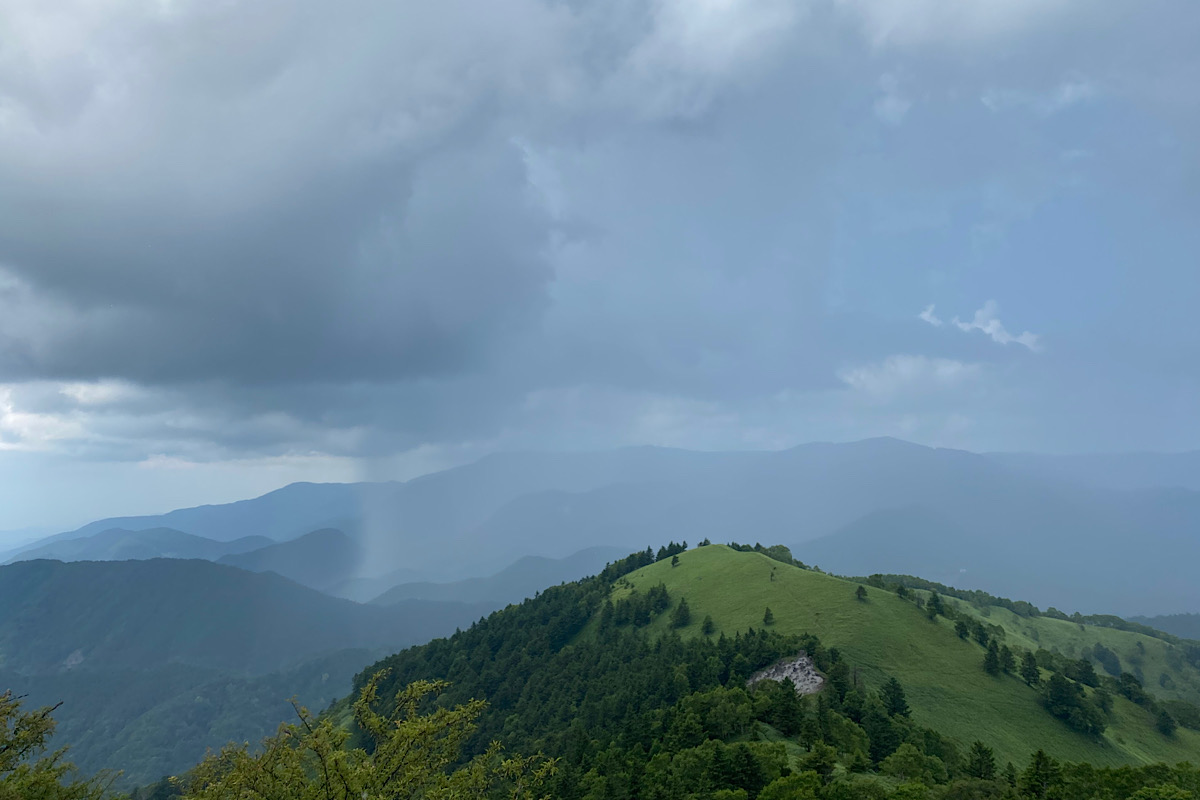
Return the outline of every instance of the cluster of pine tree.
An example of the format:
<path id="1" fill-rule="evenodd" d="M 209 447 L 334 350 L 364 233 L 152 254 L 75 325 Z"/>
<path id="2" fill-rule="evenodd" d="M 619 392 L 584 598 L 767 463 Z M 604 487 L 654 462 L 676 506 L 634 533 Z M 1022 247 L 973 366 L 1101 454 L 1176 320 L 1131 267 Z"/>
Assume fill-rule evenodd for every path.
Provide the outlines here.
<path id="1" fill-rule="evenodd" d="M 1200 642 L 1183 639 L 1148 626 L 1113 615 L 1098 614 L 1084 615 L 1078 612 L 1069 615 L 1053 607 L 1043 610 L 1025 601 L 1015 601 L 980 590 L 964 590 L 914 576 L 895 574 L 873 574 L 862 581 L 871 585 L 893 591 L 917 589 L 937 593 L 965 601 L 980 609 L 991 607 L 1004 608 L 1021 617 L 1034 618 L 1042 616 L 1072 622 L 1077 624 L 1111 628 L 1159 639 L 1177 647 L 1183 658 L 1194 667 L 1200 669 Z M 1098 645 L 1102 650 L 1094 656 L 1114 677 L 1120 673 L 1120 665 L 1115 655 L 1110 651 L 1106 654 L 1102 645 Z"/>
<path id="2" fill-rule="evenodd" d="M 1190 765 L 1105 769 L 1086 764 L 1061 764 L 1038 750 L 1024 766 L 998 764 L 987 744 L 976 741 L 964 752 L 954 741 L 913 720 L 903 686 L 893 678 L 870 683 L 834 648 L 826 648 L 813 636 L 789 636 L 765 630 L 684 639 L 672 631 L 653 637 L 634 623 L 633 608 L 646 608 L 652 620 L 672 606 L 665 586 L 623 596 L 630 604 L 630 624 L 616 624 L 618 604 L 609 600 L 622 575 L 656 560 L 650 549 L 613 564 L 595 578 L 553 588 L 444 639 L 394 654 L 356 678 L 358 702 L 315 719 L 306 715 L 266 744 L 260 756 L 235 746 L 205 761 L 194 774 L 150 788 L 143 797 L 189 796 L 206 800 L 320 798 L 459 796 L 619 800 L 1003 800 L 1014 798 L 1044 800 L 1182 800 L 1200 795 L 1200 771 Z M 1015 671 L 1066 707 L 1082 685 L 1084 697 L 1096 697 L 1104 680 L 1082 662 L 1048 661 L 1039 653 L 1004 654 L 999 635 L 971 624 L 966 632 L 1003 671 Z M 825 678 L 825 687 L 814 696 L 801 696 L 789 681 L 747 681 L 756 671 L 804 651 Z M 9 725 L 0 725 L 0 798 L 33 796 L 5 794 L 4 752 L 30 723 L 9 705 Z M 1135 702 L 1152 703 L 1132 674 L 1115 682 Z M 35 795 L 54 800 L 90 799 L 97 786 L 73 784 L 70 793 Z M 922 605 L 934 618 L 955 612 L 934 593 Z M 349 733 L 333 723 L 335 718 L 358 721 Z M 611 608 L 612 622 L 592 624 Z M 502 756 L 495 742 L 518 755 Z"/>
<path id="3" fill-rule="evenodd" d="M 757 552 L 782 563 L 804 569 L 808 569 L 807 565 L 794 558 L 789 548 L 783 545 L 763 546 L 760 542 L 753 545 L 731 542 L 727 545 L 732 549 L 741 552 Z"/>
<path id="4" fill-rule="evenodd" d="M 984 670 L 994 676 L 1018 672 L 1023 681 L 1040 691 L 1042 704 L 1048 712 L 1076 731 L 1097 736 L 1103 733 L 1112 710 L 1112 695 L 1117 692 L 1154 714 L 1157 729 L 1165 736 L 1172 736 L 1179 724 L 1172 710 L 1191 723 L 1200 724 L 1200 710 L 1183 701 L 1173 701 L 1170 708 L 1146 692 L 1137 676 L 1120 670 L 1120 662 L 1114 653 L 1099 643 L 1089 651 L 1113 677 L 1098 675 L 1088 658 L 1073 659 L 1042 649 L 1035 652 L 1009 646 L 1001 642 L 1007 633 L 1002 626 L 988 625 L 949 606 L 935 588 L 925 597 L 914 593 L 903 583 L 885 583 L 882 576 L 876 575 L 868 579 L 873 584 L 893 591 L 902 598 L 911 598 L 933 620 L 940 616 L 953 620 L 957 635 L 964 640 L 973 640 L 984 649 L 982 664 Z M 1050 672 L 1048 679 L 1042 680 L 1042 670 Z"/>
<path id="5" fill-rule="evenodd" d="M 549 796 L 566 800 L 653 798 L 657 800 L 825 798 L 1044 797 L 1045 786 L 1065 787 L 1085 773 L 1093 789 L 1102 773 L 1057 764 L 1040 754 L 1022 769 L 1010 764 L 1000 769 L 982 742 L 964 754 L 951 740 L 912 721 L 902 685 L 892 679 L 872 690 L 836 649 L 824 649 L 814 637 L 789 637 L 762 630 L 739 636 L 683 640 L 672 634 L 653 638 L 632 625 L 615 625 L 617 603 L 612 604 L 612 621 L 556 649 L 531 620 L 554 620 L 576 602 L 605 617 L 610 593 L 604 581 L 586 582 L 548 591 L 536 600 L 484 621 L 452 639 L 413 649 L 382 662 L 396 683 L 443 675 L 454 684 L 445 697 L 449 703 L 486 695 L 492 703 L 466 753 L 480 753 L 488 741 L 499 739 L 515 752 L 541 752 L 559 759 Z M 761 682 L 747 689 L 746 678 L 755 671 L 799 650 L 807 651 L 827 680 L 826 689 L 813 697 L 802 697 L 787 683 Z M 1027 659 L 999 643 L 1002 629 L 981 624 L 968 627 L 967 635 L 996 658 L 1000 672 L 1024 669 Z M 685 600 L 679 599 L 670 615 L 675 628 L 692 624 Z M 938 596 L 932 596 L 921 605 L 935 616 L 955 613 Z M 801 748 L 801 759 L 787 758 L 787 740 Z M 584 615 L 571 612 L 572 630 L 582 632 Z M 1193 772 L 1171 776 L 1182 785 L 1196 781 Z M 1034 661 L 1034 683 L 1041 687 L 1040 667 Z"/>
<path id="6" fill-rule="evenodd" d="M 660 547 L 656 555 L 656 561 L 661 561 L 669 558 L 673 558 L 682 553 L 687 551 L 688 547 L 685 539 L 682 543 L 677 543 L 672 540 L 667 545 Z"/>
<path id="7" fill-rule="evenodd" d="M 614 602 L 607 600 L 601 610 L 600 623 L 602 630 L 613 626 L 623 626 L 631 624 L 636 627 L 643 627 L 651 622 L 653 618 L 667 609 L 670 605 L 670 597 L 664 584 L 660 584 L 643 593 L 634 590 L 629 595 Z"/>

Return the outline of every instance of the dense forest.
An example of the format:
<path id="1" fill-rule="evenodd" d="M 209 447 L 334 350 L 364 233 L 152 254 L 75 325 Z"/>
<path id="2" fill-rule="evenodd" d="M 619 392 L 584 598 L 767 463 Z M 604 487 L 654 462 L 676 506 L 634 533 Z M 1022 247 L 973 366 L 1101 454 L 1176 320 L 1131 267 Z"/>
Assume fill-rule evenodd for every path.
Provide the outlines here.
<path id="1" fill-rule="evenodd" d="M 455 635 L 397 653 L 363 670 L 355 679 L 355 694 L 316 717 L 299 708 L 299 720 L 255 749 L 235 745 L 207 759 L 191 773 L 133 793 L 138 800 L 181 795 L 200 798 L 383 797 L 546 797 L 567 800 L 707 800 L 1019 798 L 1182 800 L 1200 793 L 1200 770 L 1188 764 L 1151 764 L 1105 767 L 1056 759 L 1030 740 L 1027 759 L 1002 760 L 983 738 L 964 742 L 917 721 L 905 685 L 894 676 L 868 675 L 842 651 L 812 636 L 783 633 L 772 622 L 727 636 L 708 620 L 681 619 L 683 603 L 662 581 L 639 589 L 655 571 L 687 569 L 685 543 L 615 561 L 595 577 L 547 589 L 535 598 L 492 615 Z M 1089 662 L 1011 648 L 997 631 L 953 609 L 943 594 L 875 580 L 871 589 L 853 592 L 850 601 L 867 607 L 881 587 L 904 596 L 924 618 L 951 617 L 958 636 L 978 646 L 980 673 L 1012 674 L 1038 691 L 1046 712 L 1082 737 L 1101 733 L 1117 695 L 1158 712 L 1164 738 L 1176 735 L 1175 720 L 1130 674 L 1100 677 Z M 43 767 L 25 757 L 0 764 L 0 799 L 100 797 L 102 782 L 73 782 L 59 755 L 51 755 Z M 0 750 L 30 756 L 43 745 L 50 718 L 45 712 L 22 712 L 12 697 L 6 698 Z M 821 691 L 803 696 L 790 681 L 747 681 L 758 670 L 797 656 L 807 657 L 825 679 Z M 800 568 L 785 552 L 739 546 L 792 568 Z M 59 789 L 29 793 L 36 780 Z"/>

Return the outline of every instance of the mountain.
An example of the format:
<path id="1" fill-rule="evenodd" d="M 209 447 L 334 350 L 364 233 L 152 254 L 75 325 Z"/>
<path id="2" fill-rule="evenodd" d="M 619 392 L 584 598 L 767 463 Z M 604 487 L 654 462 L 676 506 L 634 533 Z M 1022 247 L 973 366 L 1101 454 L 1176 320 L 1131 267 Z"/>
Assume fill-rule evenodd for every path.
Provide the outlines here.
<path id="1" fill-rule="evenodd" d="M 390 605 L 407 600 L 433 600 L 481 603 L 500 608 L 511 603 L 518 603 L 548 587 L 598 573 L 608 563 L 626 554 L 628 549 L 597 547 L 584 550 L 562 559 L 552 559 L 528 555 L 492 576 L 441 584 L 424 582 L 399 584 L 379 596 L 370 602 L 377 605 Z"/>
<path id="2" fill-rule="evenodd" d="M 55 530 L 39 526 L 0 531 L 0 563 L 4 563 L 10 556 L 15 554 L 18 550 L 44 540 L 47 536 L 53 534 Z"/>
<path id="3" fill-rule="evenodd" d="M 218 562 L 253 572 L 272 572 L 309 587 L 325 591 L 342 584 L 354 575 L 360 566 L 361 556 L 359 543 L 338 529 L 323 529 L 314 531 L 287 542 L 273 543 L 255 550 L 222 556 Z"/>
<path id="4" fill-rule="evenodd" d="M 352 600 L 356 602 L 367 602 L 380 595 L 387 590 L 402 583 L 419 582 L 426 576 L 424 572 L 402 567 L 382 574 L 370 577 L 354 576 L 329 589 L 328 593 L 334 596 Z"/>
<path id="5" fill-rule="evenodd" d="M 838 648 L 870 684 L 879 685 L 885 676 L 896 677 L 904 686 L 916 720 L 967 744 L 979 737 L 996 750 L 999 759 L 1023 763 L 1032 748 L 1042 747 L 1057 758 L 1113 764 L 1161 760 L 1173 762 L 1200 752 L 1200 734 L 1190 732 L 1174 741 L 1156 733 L 1153 716 L 1119 696 L 1104 736 L 1098 738 L 1075 732 L 1045 711 L 1036 692 L 1014 676 L 990 677 L 982 668 L 985 651 L 976 641 L 959 639 L 950 620 L 939 617 L 933 622 L 912 602 L 887 591 L 869 587 L 866 602 L 857 599 L 855 582 L 779 563 L 759 553 L 738 553 L 720 545 L 683 553 L 678 568 L 661 561 L 625 577 L 631 586 L 644 592 L 661 581 L 673 598 L 686 598 L 695 622 L 711 615 L 718 632 L 727 635 L 762 627 L 765 608 L 773 610 L 772 631 L 815 634 L 824 645 Z M 1134 633 L 1042 617 L 1034 621 L 1002 615 L 998 609 L 951 603 L 968 617 L 1004 627 L 1003 643 L 1028 649 L 1053 646 L 1069 657 L 1079 656 L 1079 646 L 1106 642 L 1123 652 L 1136 653 L 1138 641 L 1157 665 L 1178 659 L 1187 667 L 1175 674 L 1190 685 L 1190 699 L 1200 704 L 1200 670 L 1188 662 L 1189 652 L 1168 642 Z M 671 627 L 665 614 L 649 627 L 665 634 Z M 685 630 L 685 635 L 700 635 L 696 623 Z M 1147 681 L 1147 691 L 1159 691 L 1157 681 Z M 1064 651 L 1066 643 L 1074 642 L 1074 656 Z"/>
<path id="6" fill-rule="evenodd" d="M 248 536 L 262 536 L 278 541 L 290 539 L 334 521 L 360 517 L 364 506 L 374 494 L 389 492 L 391 485 L 374 483 L 342 484 L 294 483 L 259 497 L 226 504 L 201 506 L 172 511 L 166 514 L 107 518 L 40 540 L 41 543 L 86 537 L 110 529 L 142 530 L 165 527 L 220 541 L 230 541 Z"/>
<path id="7" fill-rule="evenodd" d="M 515 551 L 556 556 L 588 545 L 644 541 L 657 545 L 669 538 L 722 541 L 745 539 L 788 542 L 801 556 L 852 574 L 897 570 L 889 552 L 876 547 L 893 547 L 897 530 L 912 529 L 914 513 L 936 521 L 937 538 L 924 530 L 930 559 L 913 564 L 915 574 L 929 574 L 931 568 L 951 582 L 1064 608 L 1116 613 L 1152 613 L 1200 609 L 1200 588 L 1188 566 L 1200 558 L 1200 493 L 1180 489 L 1106 490 L 1030 475 L 982 455 L 883 439 L 844 444 L 814 444 L 771 453 L 695 453 L 650 449 L 622 452 L 626 463 L 617 482 L 581 491 L 552 490 L 528 493 L 506 503 L 484 521 L 452 538 L 454 550 L 483 558 L 511 558 Z M 906 558 L 922 550 L 915 542 L 899 554 Z M 877 529 L 868 545 L 863 538 L 868 527 Z"/>
<path id="8" fill-rule="evenodd" d="M 980 546 L 969 529 L 965 529 L 938 513 L 924 507 L 912 506 L 872 512 L 827 536 L 794 545 L 796 556 L 806 563 L 844 575 L 863 575 L 884 572 L 918 575 L 953 585 L 965 577 L 963 565 Z"/>
<path id="9" fill-rule="evenodd" d="M 174 662 L 250 675 L 261 674 L 290 666 L 324 652 L 348 648 L 401 647 L 433 637 L 478 618 L 481 609 L 464 604 L 415 601 L 392 607 L 369 606 L 327 596 L 270 573 L 257 574 L 201 560 L 154 559 L 145 561 L 89 562 L 26 561 L 0 567 L 0 668 L 28 675 L 72 669 L 140 669 Z"/>
<path id="10" fill-rule="evenodd" d="M 246 552 L 272 544 L 272 540 L 262 536 L 249 536 L 230 541 L 217 541 L 167 528 L 154 528 L 135 531 L 119 528 L 113 528 L 80 538 L 54 541 L 22 552 L 17 558 L 22 560 L 51 559 L 65 561 L 107 561 L 164 558 L 215 560 L 225 555 Z"/>
<path id="11" fill-rule="evenodd" d="M 926 576 L 963 588 L 974 588 L 1005 596 L 1022 597 L 1040 605 L 1107 613 L 1146 613 L 1154 610 L 1200 608 L 1200 587 L 1186 566 L 1200 560 L 1200 538 L 1192 533 L 1200 528 L 1200 494 L 1184 490 L 1150 490 L 1118 494 L 1081 489 L 1054 489 L 1019 478 L 973 489 L 963 486 L 949 497 L 912 496 L 924 502 L 874 511 L 820 539 L 792 544 L 798 558 L 841 574 L 866 575 L 878 572 L 899 572 Z"/>
<path id="12" fill-rule="evenodd" d="M 1131 617 L 1130 620 L 1182 638 L 1200 641 L 1200 614 L 1175 614 L 1171 615 L 1148 617 Z"/>
<path id="13" fill-rule="evenodd" d="M 1139 658 L 1144 669 L 1169 669 L 1196 694 L 1200 649 L 1131 630 L 1036 615 L 1013 616 L 997 598 L 934 597 L 928 590 L 868 586 L 797 566 L 779 547 L 764 555 L 712 544 L 656 560 L 645 551 L 615 563 L 593 578 L 549 589 L 448 638 L 391 655 L 356 676 L 358 690 L 379 672 L 378 696 L 386 699 L 414 680 L 449 680 L 439 706 L 485 698 L 477 734 L 466 742 L 467 755 L 479 754 L 498 739 L 510 753 L 538 752 L 559 760 L 546 794 L 556 797 L 690 797 L 713 796 L 810 797 L 1003 797 L 1012 791 L 1004 776 L 1009 762 L 1013 774 L 1055 772 L 1047 759 L 1091 763 L 1061 769 L 1071 797 L 1128 797 L 1141 786 L 1178 781 L 1190 791 L 1200 774 L 1187 765 L 1176 774 L 1154 762 L 1180 763 L 1200 753 L 1200 710 L 1148 680 L 1144 690 L 1132 676 L 1111 677 L 1103 667 L 1117 657 L 1119 670 Z M 792 686 L 754 678 L 789 671 L 805 678 Z M 349 713 L 346 700 L 331 709 L 336 720 Z M 1004 653 L 1015 658 L 1011 671 L 1003 667 Z"/>
<path id="14" fill-rule="evenodd" d="M 297 484 L 244 503 L 184 510 L 120 526 L 130 530 L 165 525 L 210 539 L 262 534 L 283 541 L 326 526 L 341 529 L 362 550 L 362 569 L 340 582 L 321 574 L 303 578 L 329 591 L 362 598 L 402 581 L 448 582 L 479 576 L 526 555 L 560 559 L 587 547 L 687 539 L 783 541 L 809 559 L 831 564 L 840 572 L 898 571 L 894 562 L 872 554 L 914 523 L 913 513 L 935 520 L 940 537 L 929 541 L 936 564 L 914 563 L 915 572 L 953 579 L 953 583 L 1069 609 L 1127 614 L 1185 613 L 1200 609 L 1200 587 L 1187 566 L 1200 558 L 1200 491 L 1166 487 L 1112 489 L 1050 475 L 1027 459 L 923 447 L 891 438 L 841 444 L 815 443 L 781 451 L 706 453 L 658 448 L 635 448 L 599 453 L 509 453 L 402 483 L 329 485 Z M 1153 471 L 1153 479 L 1185 484 L 1187 461 Z M 64 537 L 85 535 L 89 525 Z"/>
<path id="15" fill-rule="evenodd" d="M 1123 490 L 1163 488 L 1182 488 L 1200 492 L 1200 451 L 1175 453 L 1147 453 L 1056 455 L 1021 453 L 991 453 L 987 456 L 995 462 L 1030 475 L 1100 488 Z"/>
<path id="16" fill-rule="evenodd" d="M 182 771 L 227 740 L 256 741 L 293 715 L 286 699 L 296 694 L 301 702 L 319 710 L 349 689 L 352 676 L 374 657 L 466 627 L 490 609 L 485 605 L 411 600 L 385 608 L 333 598 L 271 573 L 258 574 L 203 560 L 153 559 L 103 562 L 24 561 L 0 567 L 0 693 L 9 688 L 33 705 L 64 703 L 57 715 L 62 736 L 73 743 L 71 758 L 90 771 L 111 767 L 126 770 L 121 786 L 128 787 Z"/>

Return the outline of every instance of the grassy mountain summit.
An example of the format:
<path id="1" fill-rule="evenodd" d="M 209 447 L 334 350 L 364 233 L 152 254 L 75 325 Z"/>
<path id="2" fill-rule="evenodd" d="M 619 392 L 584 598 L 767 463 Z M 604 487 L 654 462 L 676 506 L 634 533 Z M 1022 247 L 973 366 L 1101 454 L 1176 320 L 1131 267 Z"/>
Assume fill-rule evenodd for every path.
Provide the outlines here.
<path id="1" fill-rule="evenodd" d="M 752 549 L 706 545 L 691 551 L 673 543 L 614 562 L 593 578 L 556 586 L 451 636 L 391 655 L 356 676 L 357 689 L 378 685 L 380 699 L 394 696 L 415 681 L 449 681 L 438 708 L 486 698 L 477 733 L 464 743 L 466 757 L 482 754 L 496 740 L 512 753 L 541 753 L 559 760 L 548 795 L 562 800 L 792 798 L 912 798 L 1191 797 L 1200 786 L 1200 773 L 1184 762 L 1200 754 L 1200 736 L 1180 725 L 1129 675 L 1107 680 L 1084 662 L 1049 652 L 1010 648 L 1008 631 L 917 588 L 892 591 L 802 568 L 780 547 Z M 785 683 L 750 680 L 771 667 L 787 667 L 795 675 L 824 677 L 820 691 L 803 697 Z M 1169 781 L 1168 794 L 1133 792 Z M 342 700 L 331 713 L 347 721 L 350 704 Z"/>
<path id="2" fill-rule="evenodd" d="M 986 652 L 978 643 L 957 636 L 953 624 L 943 617 L 932 620 L 915 603 L 883 590 L 868 587 L 865 599 L 858 599 L 856 582 L 785 564 L 755 552 L 739 552 L 722 545 L 709 545 L 680 554 L 677 566 L 664 559 L 630 574 L 614 592 L 616 599 L 633 590 L 644 592 L 661 583 L 676 603 L 685 599 L 690 609 L 691 624 L 675 629 L 684 637 L 703 637 L 701 621 L 710 616 L 717 634 L 731 635 L 764 628 L 764 611 L 769 608 L 774 621 L 767 628 L 782 633 L 811 633 L 838 650 L 860 670 L 864 683 L 877 688 L 887 675 L 897 678 L 905 688 L 915 720 L 965 743 L 978 739 L 994 748 L 999 759 L 1023 763 L 1033 748 L 1040 747 L 1058 758 L 1108 765 L 1195 759 L 1200 752 L 1200 734 L 1182 728 L 1169 738 L 1156 731 L 1154 716 L 1121 696 L 1113 697 L 1113 714 L 1102 737 L 1075 732 L 1045 711 L 1038 693 L 1014 675 L 989 676 L 982 667 Z M 670 615 L 663 614 L 650 623 L 649 630 L 665 634 L 673 630 Z M 1138 636 L 1120 631 L 1096 630 L 1105 641 Z M 1017 632 L 1004 634 L 1005 640 L 1027 647 L 1031 639 Z M 1055 620 L 1043 620 L 1072 629 L 1079 626 Z"/>

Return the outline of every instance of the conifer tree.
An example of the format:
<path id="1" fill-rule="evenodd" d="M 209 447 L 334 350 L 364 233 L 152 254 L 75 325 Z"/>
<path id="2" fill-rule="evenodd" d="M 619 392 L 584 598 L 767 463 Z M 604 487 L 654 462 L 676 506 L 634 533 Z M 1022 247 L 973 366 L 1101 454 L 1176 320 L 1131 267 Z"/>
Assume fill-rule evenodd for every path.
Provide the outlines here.
<path id="1" fill-rule="evenodd" d="M 881 698 L 888 714 L 892 716 L 901 716 L 906 717 L 910 716 L 911 711 L 907 702 L 903 687 L 895 677 L 891 677 L 884 685 L 881 692 Z"/>
<path id="2" fill-rule="evenodd" d="M 1040 681 L 1040 671 L 1035 657 L 1032 652 L 1026 651 L 1022 659 L 1020 670 L 1020 676 L 1025 682 L 1031 686 L 1036 686 Z"/>
<path id="3" fill-rule="evenodd" d="M 801 726 L 804 719 L 804 702 L 799 695 L 793 682 L 789 678 L 785 678 L 779 685 L 775 692 L 771 715 L 773 724 L 786 736 L 794 736 L 801 732 Z"/>
<path id="4" fill-rule="evenodd" d="M 984 780 L 994 780 L 996 776 L 996 765 L 993 750 L 977 740 L 972 744 L 964 771 L 972 777 Z"/>
<path id="5" fill-rule="evenodd" d="M 763 624 L 770 627 L 774 622 L 774 616 L 770 608 L 766 607 L 763 619 Z"/>
<path id="6" fill-rule="evenodd" d="M 685 598 L 681 598 L 679 604 L 671 615 L 671 626 L 674 628 L 682 628 L 687 626 L 691 621 L 690 609 Z"/>
<path id="7" fill-rule="evenodd" d="M 1018 783 L 1022 795 L 1040 800 L 1054 796 L 1059 785 L 1062 781 L 1062 771 L 1060 765 L 1043 751 L 1039 748 L 1031 758 L 1030 764 L 1020 776 Z"/>
<path id="8" fill-rule="evenodd" d="M 856 598 L 860 601 L 867 601 L 867 591 L 865 587 L 861 585 L 859 585 L 856 590 L 855 593 Z"/>
<path id="9" fill-rule="evenodd" d="M 994 639 L 990 640 L 983 664 L 985 671 L 989 674 L 995 676 L 1000 674 L 1001 670 L 1001 666 L 999 650 Z"/>
<path id="10" fill-rule="evenodd" d="M 706 615 L 703 621 L 701 631 L 704 636 L 711 636 L 715 631 L 715 624 L 711 616 L 712 615 Z"/>
<path id="11" fill-rule="evenodd" d="M 932 616 L 941 615 L 945 615 L 945 608 L 942 600 L 940 596 L 936 591 L 932 591 L 927 602 L 927 608 Z"/>

